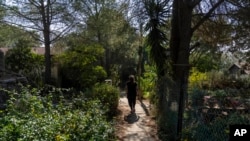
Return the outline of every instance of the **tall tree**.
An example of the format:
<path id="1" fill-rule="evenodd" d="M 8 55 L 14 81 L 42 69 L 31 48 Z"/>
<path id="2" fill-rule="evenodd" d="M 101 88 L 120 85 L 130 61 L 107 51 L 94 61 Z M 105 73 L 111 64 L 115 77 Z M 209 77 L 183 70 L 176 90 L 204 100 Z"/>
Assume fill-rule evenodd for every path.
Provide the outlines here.
<path id="1" fill-rule="evenodd" d="M 50 49 L 52 44 L 60 37 L 67 32 L 73 27 L 74 23 L 72 17 L 72 10 L 73 9 L 69 8 L 70 2 L 69 0 L 38 0 L 40 1 L 34 0 L 10 0 L 4 5 L 8 11 L 8 18 L 6 18 L 6 22 L 37 32 L 42 37 L 33 37 L 35 38 L 43 43 L 45 47 L 45 82 L 46 84 L 50 83 L 51 79 L 51 58 Z"/>
<path id="2" fill-rule="evenodd" d="M 152 59 L 155 64 L 157 71 L 157 88 L 156 95 L 157 101 L 156 105 L 158 110 L 157 114 L 159 126 L 159 131 L 162 132 L 168 132 L 172 131 L 165 128 L 164 128 L 166 124 L 161 124 L 166 122 L 171 120 L 171 117 L 165 112 L 169 111 L 167 109 L 167 102 L 168 102 L 166 98 L 167 94 L 167 84 L 171 81 L 167 82 L 166 83 L 167 74 L 168 70 L 166 70 L 167 61 L 167 46 L 168 40 L 167 42 L 166 34 L 163 29 L 162 27 L 166 26 L 166 22 L 169 10 L 168 8 L 167 10 L 167 5 L 169 1 L 153 0 L 144 0 L 145 10 L 146 13 L 148 17 L 148 21 L 145 27 L 145 30 L 149 32 L 147 36 L 147 43 L 150 47 L 150 55 Z"/>
<path id="3" fill-rule="evenodd" d="M 101 62 L 107 73 L 109 77 L 111 74 L 111 68 L 113 64 L 120 64 L 124 62 L 124 60 L 129 60 L 136 55 L 136 48 L 132 48 L 135 46 L 136 33 L 134 28 L 131 27 L 124 14 L 127 9 L 125 4 L 119 4 L 115 2 L 117 1 L 111 0 L 89 0 L 85 1 L 75 1 L 76 3 L 74 4 L 75 8 L 81 16 L 79 16 L 82 24 L 80 27 L 83 27 L 82 31 L 85 31 L 85 37 L 87 36 L 91 41 L 96 42 L 100 44 L 104 47 L 105 51 L 104 56 L 100 56 Z M 131 48 L 133 51 L 130 51 Z"/>
<path id="4" fill-rule="evenodd" d="M 161 101 L 165 101 L 161 99 L 168 99 L 167 107 L 163 110 L 169 110 L 165 113 L 172 115 L 170 117 L 174 117 L 173 122 L 168 119 L 160 123 L 163 128 L 162 130 L 166 132 L 171 131 L 167 129 L 171 129 L 172 133 L 168 133 L 166 140 L 181 140 L 182 120 L 184 108 L 184 100 L 187 95 L 187 91 L 189 71 L 190 66 L 189 61 L 190 50 L 191 48 L 190 44 L 192 40 L 193 33 L 206 21 L 211 17 L 212 20 L 216 14 L 219 14 L 217 9 L 221 6 L 224 0 L 205 1 L 197 0 L 188 1 L 186 0 L 160 1 L 162 0 L 144 0 L 149 3 L 145 7 L 150 9 L 148 11 L 154 11 L 153 15 L 149 12 L 148 13 L 150 18 L 149 23 L 152 21 L 157 21 L 153 23 L 159 22 L 159 18 L 155 18 L 161 14 L 160 10 L 162 5 L 157 7 L 157 4 L 166 2 L 165 6 L 171 6 L 171 12 L 169 12 L 171 15 L 171 29 L 169 46 L 170 48 L 170 56 L 171 58 L 169 62 L 172 66 L 166 68 L 166 59 L 163 55 L 164 51 L 159 52 L 155 53 L 158 58 L 152 58 L 159 63 L 157 68 L 158 70 L 158 74 L 163 74 L 159 76 L 164 76 L 164 74 L 170 74 L 173 82 L 170 86 L 171 88 L 168 92 L 168 98 L 166 95 L 158 100 Z M 168 41 L 156 40 L 151 43 L 151 49 L 155 51 L 159 51 L 159 48 L 156 48 L 156 46 L 160 46 L 162 43 L 166 43 Z M 149 37 L 151 36 L 150 34 L 161 35 L 162 30 L 157 30 L 154 31 L 151 26 L 151 32 L 149 32 Z M 197 21 L 198 20 L 194 21 L 193 17 L 193 13 L 202 14 L 201 18 Z M 194 10 L 199 4 L 204 6 L 205 5 L 208 7 L 200 9 L 199 8 L 198 12 Z M 162 89 L 162 85 L 158 85 L 158 89 Z M 162 26 L 159 28 L 157 29 L 162 29 Z M 172 83 L 170 82 L 164 82 L 167 83 Z M 163 92 L 167 92 L 167 91 L 160 91 Z"/>
<path id="5" fill-rule="evenodd" d="M 173 73 L 172 77 L 174 82 L 174 90 L 170 93 L 171 103 L 177 103 L 178 107 L 178 118 L 177 125 L 172 128 L 176 130 L 177 133 L 175 139 L 181 139 L 182 124 L 182 120 L 184 108 L 184 99 L 187 94 L 188 79 L 190 64 L 189 65 L 190 45 L 192 36 L 195 31 L 205 22 L 224 1 L 225 0 L 217 0 L 212 2 L 209 9 L 199 21 L 192 26 L 192 15 L 196 6 L 201 3 L 201 0 L 185 1 L 174 0 L 173 3 L 172 17 L 171 34 L 170 42 L 171 60 L 172 65 Z"/>

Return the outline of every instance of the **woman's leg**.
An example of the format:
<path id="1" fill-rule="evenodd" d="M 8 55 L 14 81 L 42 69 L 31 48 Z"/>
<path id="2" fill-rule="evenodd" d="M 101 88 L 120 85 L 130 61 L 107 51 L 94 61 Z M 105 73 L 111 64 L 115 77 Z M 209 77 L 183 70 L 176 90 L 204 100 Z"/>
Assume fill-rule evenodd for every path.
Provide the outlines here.
<path id="1" fill-rule="evenodd" d="M 135 111 L 136 99 L 136 97 L 133 97 L 132 102 L 132 109 L 134 113 Z"/>
<path id="2" fill-rule="evenodd" d="M 128 103 L 130 107 L 130 108 L 132 112 L 133 106 L 133 102 L 132 104 L 133 100 L 130 98 L 128 98 Z"/>

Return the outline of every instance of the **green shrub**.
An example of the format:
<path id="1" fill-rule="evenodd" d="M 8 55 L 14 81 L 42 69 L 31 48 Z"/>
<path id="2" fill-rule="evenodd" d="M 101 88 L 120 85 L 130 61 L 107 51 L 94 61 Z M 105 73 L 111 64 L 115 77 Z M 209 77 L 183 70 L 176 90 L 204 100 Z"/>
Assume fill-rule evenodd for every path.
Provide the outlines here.
<path id="1" fill-rule="evenodd" d="M 192 90 L 190 94 L 190 96 L 192 103 L 191 101 L 191 106 L 196 109 L 197 108 L 199 108 L 205 105 L 202 105 L 205 103 L 203 103 L 204 101 L 204 97 L 206 94 L 207 93 L 203 90 L 196 88 Z"/>
<path id="2" fill-rule="evenodd" d="M 192 88 L 198 87 L 200 88 L 205 85 L 208 85 L 208 77 L 207 73 L 203 72 L 201 72 L 197 69 L 196 68 L 192 68 L 191 73 L 191 75 L 189 77 L 189 87 Z"/>
<path id="3" fill-rule="evenodd" d="M 62 97 L 58 104 L 53 104 L 52 99 L 53 92 L 44 97 L 40 96 L 39 97 L 40 91 L 36 89 L 25 88 L 24 87 L 20 93 L 14 92 L 8 92 L 12 96 L 8 102 L 8 106 L 5 111 L 0 113 L 0 141 L 22 141 L 35 140 L 56 141 L 87 140 L 93 141 L 96 140 L 101 141 L 112 140 L 114 136 L 113 135 L 114 130 L 113 129 L 110 122 L 107 121 L 104 112 L 106 111 L 103 107 L 101 102 L 97 100 L 92 100 L 86 99 L 81 96 L 76 97 L 71 100 L 67 100 Z M 81 107 L 75 106 L 77 105 L 81 105 Z"/>
<path id="4" fill-rule="evenodd" d="M 140 79 L 140 88 L 142 91 L 142 95 L 143 93 L 142 97 L 145 98 L 151 98 L 153 94 L 155 89 L 154 90 L 156 79 L 156 73 L 155 73 L 156 71 L 154 67 L 146 65 L 145 67 L 145 71 L 142 78 L 141 76 Z"/>
<path id="5" fill-rule="evenodd" d="M 66 88 L 73 87 L 81 90 L 85 90 L 94 86 L 96 82 L 104 80 L 106 78 L 107 74 L 103 67 L 99 65 L 98 60 L 99 57 L 103 55 L 104 51 L 102 47 L 99 45 L 82 45 L 70 49 L 66 51 L 66 52 L 55 58 L 55 61 L 59 62 L 61 67 L 62 83 L 63 87 L 68 87 Z"/>
<path id="6" fill-rule="evenodd" d="M 98 84 L 93 87 L 92 96 L 95 100 L 96 99 L 100 100 L 102 104 L 108 108 L 108 114 L 111 116 L 113 116 L 116 112 L 118 106 L 119 100 L 119 91 L 116 87 L 112 86 L 109 84 Z"/>
<path id="7" fill-rule="evenodd" d="M 11 49 L 7 52 L 6 57 L 6 67 L 7 69 L 17 73 L 19 73 L 27 77 L 27 79 L 35 85 L 41 86 L 42 84 L 42 73 L 44 66 L 44 56 L 35 54 L 31 52 L 31 48 L 24 46 L 18 46 L 16 47 Z"/>

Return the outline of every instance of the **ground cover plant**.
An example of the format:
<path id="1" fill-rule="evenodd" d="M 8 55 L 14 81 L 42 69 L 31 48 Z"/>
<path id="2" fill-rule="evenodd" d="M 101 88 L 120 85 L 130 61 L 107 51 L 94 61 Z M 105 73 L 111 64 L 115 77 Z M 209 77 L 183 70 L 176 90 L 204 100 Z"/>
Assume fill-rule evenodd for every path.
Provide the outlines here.
<path id="1" fill-rule="evenodd" d="M 23 87 L 20 92 L 14 91 L 5 91 L 10 95 L 10 99 L 8 101 L 6 110 L 2 110 L 0 114 L 0 141 L 25 141 L 29 140 L 50 141 L 54 141 L 87 140 L 91 141 L 98 140 L 100 141 L 113 140 L 113 133 L 114 131 L 112 127 L 111 121 L 108 121 L 106 115 L 104 114 L 107 110 L 103 104 L 98 99 L 90 100 L 85 97 L 83 93 L 71 94 L 75 95 L 70 98 L 65 98 L 62 90 L 54 88 L 45 95 L 40 94 L 44 91 L 35 88 Z M 55 97 L 52 95 L 58 95 Z"/>

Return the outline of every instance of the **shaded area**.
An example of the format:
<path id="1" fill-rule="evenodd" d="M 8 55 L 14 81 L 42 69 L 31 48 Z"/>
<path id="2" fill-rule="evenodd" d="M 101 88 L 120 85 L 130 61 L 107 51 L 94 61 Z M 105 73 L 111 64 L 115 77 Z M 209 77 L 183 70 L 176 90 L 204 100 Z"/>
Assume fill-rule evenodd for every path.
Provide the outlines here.
<path id="1" fill-rule="evenodd" d="M 150 113 L 148 109 L 144 103 L 143 104 L 143 100 L 139 101 L 141 102 L 141 106 L 143 109 L 146 115 L 146 116 L 150 116 Z"/>

